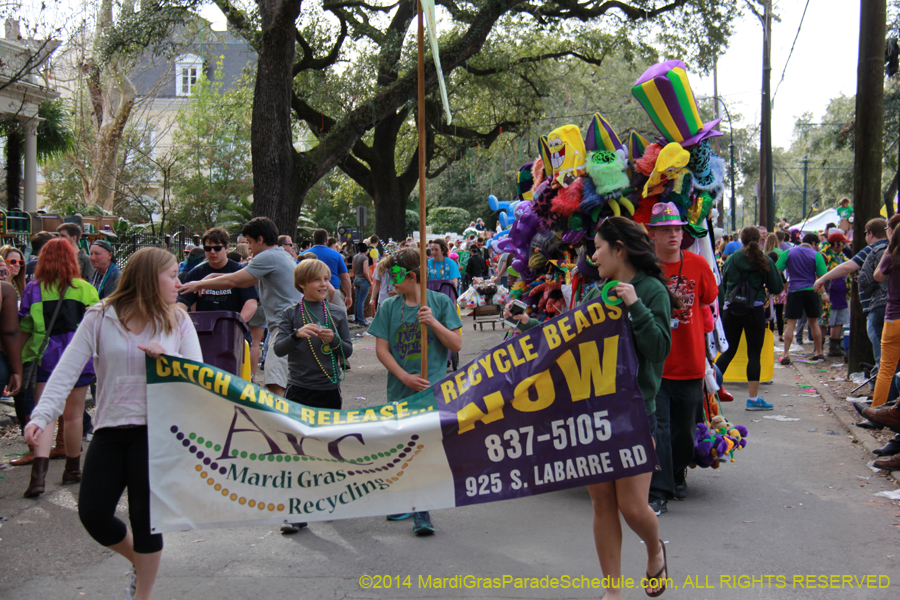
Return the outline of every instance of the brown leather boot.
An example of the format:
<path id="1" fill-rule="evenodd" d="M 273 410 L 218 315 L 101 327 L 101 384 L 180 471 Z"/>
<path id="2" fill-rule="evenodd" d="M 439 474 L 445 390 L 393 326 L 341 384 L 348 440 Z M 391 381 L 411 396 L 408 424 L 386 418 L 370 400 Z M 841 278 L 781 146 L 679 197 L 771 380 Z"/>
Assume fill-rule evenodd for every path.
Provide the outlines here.
<path id="1" fill-rule="evenodd" d="M 878 468 L 893 471 L 900 470 L 900 454 L 889 457 L 885 457 L 874 461 L 873 465 Z"/>
<path id="2" fill-rule="evenodd" d="M 76 457 L 66 457 L 66 463 L 62 478 L 62 485 L 66 485 L 78 483 L 81 481 L 80 456 Z"/>
<path id="3" fill-rule="evenodd" d="M 29 449 L 27 453 L 14 460 L 10 461 L 9 465 L 10 464 L 14 466 L 24 466 L 31 465 L 33 462 L 35 457 L 34 452 L 34 447 L 29 445 Z"/>
<path id="4" fill-rule="evenodd" d="M 36 457 L 32 465 L 31 479 L 29 486 L 25 492 L 23 497 L 30 498 L 34 498 L 40 496 L 45 490 L 45 480 L 49 465 L 49 458 L 43 457 Z"/>
<path id="5" fill-rule="evenodd" d="M 57 420 L 58 424 L 55 446 L 51 450 L 49 456 L 50 459 L 57 459 L 66 457 L 66 451 L 64 435 L 64 421 L 62 417 Z"/>

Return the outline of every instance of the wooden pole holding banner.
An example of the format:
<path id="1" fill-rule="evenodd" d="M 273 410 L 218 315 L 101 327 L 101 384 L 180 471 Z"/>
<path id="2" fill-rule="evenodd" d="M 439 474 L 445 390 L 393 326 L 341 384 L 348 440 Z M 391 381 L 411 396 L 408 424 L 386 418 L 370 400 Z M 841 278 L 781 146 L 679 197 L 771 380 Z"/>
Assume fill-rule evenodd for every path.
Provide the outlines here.
<path id="1" fill-rule="evenodd" d="M 425 105 L 424 71 L 424 13 L 422 4 L 420 0 L 416 3 L 418 7 L 418 33 L 417 37 L 418 57 L 418 144 L 419 214 L 420 250 L 420 267 L 419 271 L 420 291 L 420 306 L 427 306 L 427 288 L 426 279 L 427 273 L 425 205 L 426 177 Z M 425 324 L 421 324 L 421 378 L 428 380 L 427 340 L 428 336 L 428 329 Z"/>

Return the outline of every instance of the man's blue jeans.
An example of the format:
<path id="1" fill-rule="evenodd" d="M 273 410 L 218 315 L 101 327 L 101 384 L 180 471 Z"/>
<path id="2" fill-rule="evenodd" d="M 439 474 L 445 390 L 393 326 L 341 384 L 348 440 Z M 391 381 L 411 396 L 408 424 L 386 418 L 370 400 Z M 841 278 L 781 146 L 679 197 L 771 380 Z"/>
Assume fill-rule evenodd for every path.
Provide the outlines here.
<path id="1" fill-rule="evenodd" d="M 354 313 L 355 321 L 359 324 L 365 324 L 365 311 L 366 301 L 370 287 L 369 281 L 365 278 L 354 278 Z"/>
<path id="2" fill-rule="evenodd" d="M 885 316 L 886 306 L 881 306 L 870 311 L 867 316 L 867 334 L 872 344 L 876 365 L 880 363 L 881 349 L 881 339 Z"/>

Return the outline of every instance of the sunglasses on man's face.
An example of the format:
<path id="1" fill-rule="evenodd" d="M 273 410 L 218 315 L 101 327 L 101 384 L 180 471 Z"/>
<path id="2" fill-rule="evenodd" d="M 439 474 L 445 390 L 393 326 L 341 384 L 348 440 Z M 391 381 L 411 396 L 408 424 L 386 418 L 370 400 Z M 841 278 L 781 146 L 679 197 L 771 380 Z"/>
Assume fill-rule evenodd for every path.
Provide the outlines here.
<path id="1" fill-rule="evenodd" d="M 222 250 L 224 246 L 220 245 L 216 245 L 218 246 L 203 246 L 204 251 L 207 252 L 218 252 Z"/>

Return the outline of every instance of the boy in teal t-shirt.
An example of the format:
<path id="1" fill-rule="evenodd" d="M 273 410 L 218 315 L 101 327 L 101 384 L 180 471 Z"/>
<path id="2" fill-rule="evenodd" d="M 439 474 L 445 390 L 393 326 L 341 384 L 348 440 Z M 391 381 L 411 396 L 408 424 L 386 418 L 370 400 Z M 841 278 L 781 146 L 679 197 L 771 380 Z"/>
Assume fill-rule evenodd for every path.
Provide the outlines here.
<path id="1" fill-rule="evenodd" d="M 397 401 L 426 389 L 446 375 L 448 352 L 460 352 L 462 343 L 461 333 L 462 323 L 449 296 L 427 290 L 425 307 L 421 305 L 419 276 L 420 260 L 418 249 L 406 247 L 387 259 L 385 274 L 394 285 L 397 295 L 386 300 L 379 308 L 367 332 L 376 338 L 376 355 L 387 370 L 387 393 L 389 401 Z M 389 521 L 414 517 L 413 531 L 417 535 L 429 535 L 435 532 L 427 511 L 389 515 Z M 428 368 L 427 379 L 421 376 L 421 327 L 423 323 L 428 326 L 427 346 Z"/>
<path id="2" fill-rule="evenodd" d="M 407 306 L 404 296 L 399 294 L 389 298 L 380 306 L 368 330 L 368 334 L 387 342 L 392 358 L 407 375 L 421 375 L 421 338 L 418 306 Z M 429 290 L 427 294 L 427 304 L 436 320 L 451 332 L 462 328 L 462 323 L 452 302 L 448 296 Z M 448 357 L 448 349 L 436 335 L 434 329 L 429 326 L 428 335 L 428 373 L 427 382 L 436 382 L 445 377 Z M 389 401 L 399 400 L 415 394 L 419 390 L 409 387 L 389 369 L 387 377 L 387 395 Z"/>

